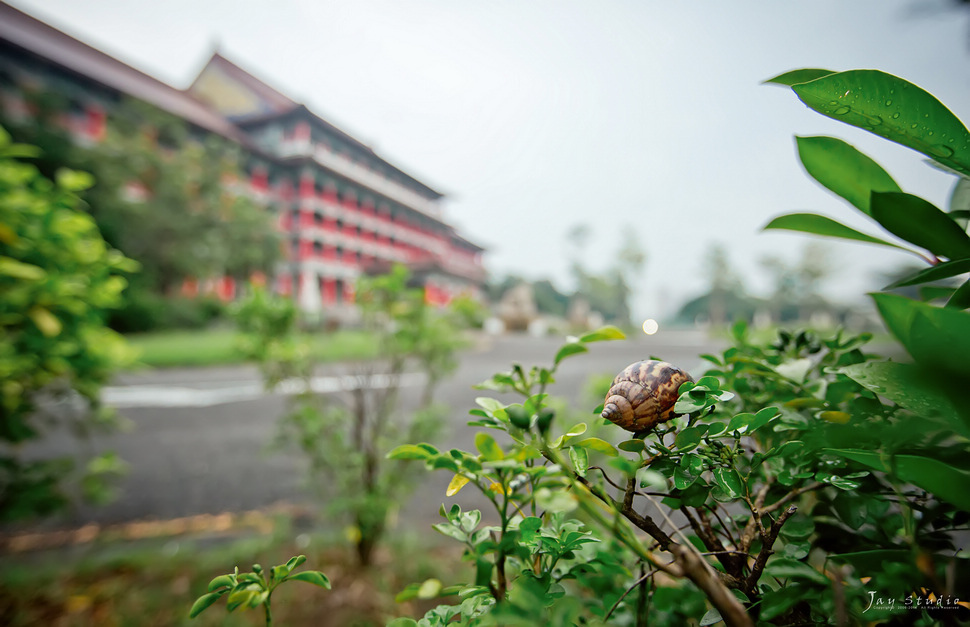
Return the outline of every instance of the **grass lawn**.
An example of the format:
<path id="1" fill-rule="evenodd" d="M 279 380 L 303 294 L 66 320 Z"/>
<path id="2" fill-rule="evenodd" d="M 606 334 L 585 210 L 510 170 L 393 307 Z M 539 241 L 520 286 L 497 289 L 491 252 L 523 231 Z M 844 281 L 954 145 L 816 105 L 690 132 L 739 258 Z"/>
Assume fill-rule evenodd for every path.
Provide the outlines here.
<path id="1" fill-rule="evenodd" d="M 238 334 L 234 329 L 213 328 L 200 330 L 180 330 L 128 335 L 128 341 L 138 352 L 136 365 L 150 367 L 204 366 L 240 363 L 245 361 L 238 348 Z M 331 333 L 307 334 L 306 339 L 311 348 L 311 353 L 317 361 L 327 362 L 373 358 L 377 353 L 376 339 L 366 332 L 357 330 L 343 330 Z"/>

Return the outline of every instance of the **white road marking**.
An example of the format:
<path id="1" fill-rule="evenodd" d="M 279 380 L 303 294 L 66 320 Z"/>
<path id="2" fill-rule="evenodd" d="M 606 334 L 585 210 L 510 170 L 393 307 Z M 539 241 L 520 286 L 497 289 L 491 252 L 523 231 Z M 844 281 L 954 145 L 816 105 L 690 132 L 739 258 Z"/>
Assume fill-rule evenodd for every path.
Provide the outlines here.
<path id="1" fill-rule="evenodd" d="M 204 389 L 167 385 L 138 385 L 105 387 L 102 391 L 102 401 L 107 405 L 118 408 L 137 407 L 203 407 L 257 399 L 271 393 L 291 395 L 305 391 L 306 385 L 302 380 L 292 379 L 281 382 L 272 392 L 267 392 L 260 383 L 239 383 Z M 317 393 L 331 393 L 352 390 L 362 386 L 367 389 L 383 389 L 391 386 L 395 377 L 385 374 L 366 376 L 328 376 L 314 377 L 310 382 L 310 389 Z M 406 373 L 396 377 L 398 386 L 403 387 L 419 385 L 425 381 L 425 375 L 418 373 Z"/>

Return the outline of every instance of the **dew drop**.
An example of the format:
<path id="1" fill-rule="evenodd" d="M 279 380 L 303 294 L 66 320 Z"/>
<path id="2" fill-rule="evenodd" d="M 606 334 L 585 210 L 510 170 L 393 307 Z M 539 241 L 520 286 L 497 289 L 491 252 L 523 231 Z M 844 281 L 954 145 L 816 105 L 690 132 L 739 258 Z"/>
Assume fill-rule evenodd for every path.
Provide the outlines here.
<path id="1" fill-rule="evenodd" d="M 889 99 L 885 101 L 885 106 L 891 106 L 893 102 L 893 100 Z"/>
<path id="2" fill-rule="evenodd" d="M 915 129 L 919 126 L 918 125 L 917 123 L 913 123 L 912 125 L 911 123 L 911 129 Z"/>
<path id="3" fill-rule="evenodd" d="M 954 150 L 948 146 L 940 145 L 934 145 L 929 149 L 933 154 L 939 157 L 949 158 L 953 156 Z"/>
<path id="4" fill-rule="evenodd" d="M 896 112 L 898 113 L 894 113 L 892 116 L 893 119 L 897 119 L 900 117 L 900 113 Z"/>
<path id="5" fill-rule="evenodd" d="M 836 115 L 844 115 L 850 112 L 851 108 L 848 106 L 842 106 L 832 111 Z"/>
<path id="6" fill-rule="evenodd" d="M 871 125 L 876 126 L 880 125 L 883 123 L 883 119 L 881 117 L 877 116 L 871 116 L 867 119 Z"/>

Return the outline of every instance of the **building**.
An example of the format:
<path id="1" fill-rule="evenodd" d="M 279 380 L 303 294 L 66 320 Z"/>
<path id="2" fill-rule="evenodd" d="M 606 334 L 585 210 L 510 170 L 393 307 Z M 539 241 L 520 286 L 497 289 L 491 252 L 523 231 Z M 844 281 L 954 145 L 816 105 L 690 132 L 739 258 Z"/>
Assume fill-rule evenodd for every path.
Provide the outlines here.
<path id="1" fill-rule="evenodd" d="M 96 142 L 103 136 L 113 108 L 125 97 L 133 97 L 183 119 L 195 133 L 215 133 L 243 147 L 249 191 L 274 213 L 285 240 L 286 258 L 275 278 L 275 289 L 296 298 L 304 311 L 327 311 L 342 317 L 353 311 L 354 283 L 361 274 L 378 271 L 399 262 L 409 266 L 429 302 L 443 304 L 462 292 L 478 298 L 485 275 L 482 266 L 482 248 L 463 237 L 443 219 L 442 194 L 376 154 L 372 149 L 215 52 L 188 90 L 176 89 L 6 4 L 0 3 L 0 106 L 12 115 L 30 115 L 25 94 L 30 90 L 48 90 L 64 94 L 70 104 L 61 121 L 80 142 Z M 221 293 L 231 297 L 235 286 L 223 280 Z"/>

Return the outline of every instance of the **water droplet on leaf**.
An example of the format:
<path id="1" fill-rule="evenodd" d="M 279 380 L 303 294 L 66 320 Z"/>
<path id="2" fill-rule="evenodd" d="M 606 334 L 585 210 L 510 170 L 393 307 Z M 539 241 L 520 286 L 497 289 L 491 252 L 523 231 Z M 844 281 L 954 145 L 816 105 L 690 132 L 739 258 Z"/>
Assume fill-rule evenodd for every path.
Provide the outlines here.
<path id="1" fill-rule="evenodd" d="M 930 148 L 930 150 L 933 154 L 939 157 L 947 158 L 952 157 L 954 153 L 953 149 L 948 146 L 942 145 L 935 145 Z"/>
<path id="2" fill-rule="evenodd" d="M 844 115 L 850 112 L 851 108 L 848 106 L 840 106 L 832 112 L 836 115 Z"/>

